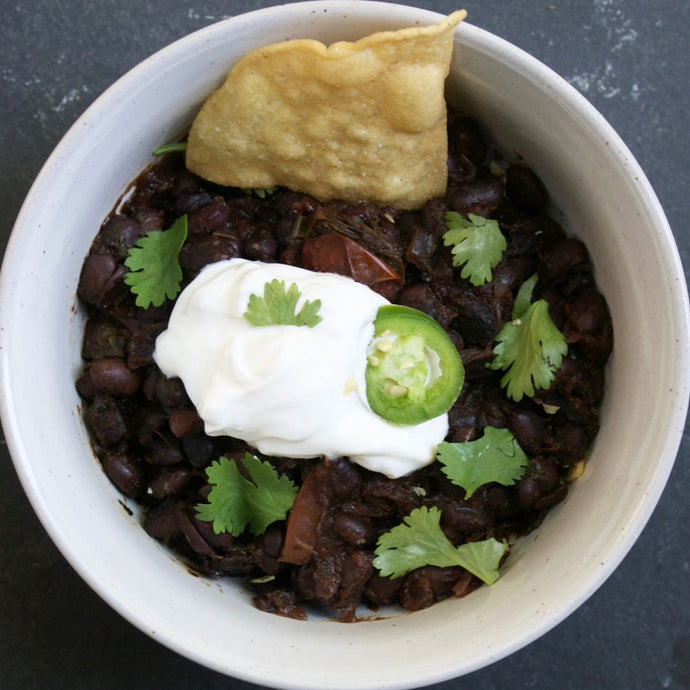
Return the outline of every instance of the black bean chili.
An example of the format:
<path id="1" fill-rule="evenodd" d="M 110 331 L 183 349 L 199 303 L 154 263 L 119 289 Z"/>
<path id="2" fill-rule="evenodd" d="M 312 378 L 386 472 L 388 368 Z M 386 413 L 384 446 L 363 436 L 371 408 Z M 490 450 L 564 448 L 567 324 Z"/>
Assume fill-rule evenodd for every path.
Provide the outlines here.
<path id="1" fill-rule="evenodd" d="M 261 610 L 304 619 L 308 603 L 323 603 L 342 621 L 355 621 L 357 607 L 395 604 L 418 611 L 444 598 L 465 596 L 481 583 L 463 568 L 422 567 L 397 580 L 381 577 L 371 564 L 377 539 L 417 507 L 426 505 L 441 508 L 443 532 L 456 544 L 489 538 L 508 539 L 528 533 L 540 524 L 547 509 L 565 499 L 571 467 L 582 460 L 598 429 L 598 407 L 604 392 L 604 366 L 612 349 L 612 325 L 605 300 L 597 290 L 587 249 L 544 212 L 548 197 L 545 186 L 532 170 L 521 164 L 509 165 L 502 176 L 486 166 L 490 151 L 475 121 L 452 113 L 449 118 L 449 184 L 446 198 L 431 199 L 419 212 L 405 212 L 368 203 L 322 202 L 284 188 L 263 197 L 207 183 L 186 170 L 182 154 L 167 155 L 137 178 L 129 198 L 103 222 L 84 264 L 77 292 L 88 313 L 82 351 L 86 366 L 75 385 L 85 401 L 85 417 L 106 475 L 124 495 L 142 504 L 144 529 L 200 572 L 214 576 L 242 576 Z M 472 441 L 487 425 L 510 428 L 529 457 L 527 472 L 514 486 L 485 484 L 470 499 L 433 464 L 396 481 L 364 469 L 346 460 L 266 458 L 296 483 L 317 518 L 310 560 L 298 565 L 281 561 L 286 523 L 273 523 L 261 537 L 215 534 L 210 524 L 197 519 L 194 505 L 205 501 L 210 489 L 204 469 L 221 455 L 239 459 L 248 448 L 242 440 L 209 437 L 180 380 L 165 378 L 152 359 L 156 336 L 165 329 L 172 303 L 145 310 L 137 307 L 124 281 L 127 250 L 149 231 L 167 228 L 182 214 L 189 214 L 189 236 L 180 256 L 185 286 L 210 262 L 237 257 L 290 264 L 348 275 L 398 303 L 418 308 L 436 319 L 456 343 L 466 370 L 466 383 L 450 414 L 449 442 Z M 549 389 L 516 404 L 500 388 L 501 373 L 488 369 L 495 335 L 510 317 L 516 290 L 535 271 L 540 275 L 534 297 L 548 300 L 551 317 L 567 338 L 570 350 Z M 497 219 L 509 245 L 490 283 L 476 287 L 460 277 L 442 240 L 447 210 Z"/>

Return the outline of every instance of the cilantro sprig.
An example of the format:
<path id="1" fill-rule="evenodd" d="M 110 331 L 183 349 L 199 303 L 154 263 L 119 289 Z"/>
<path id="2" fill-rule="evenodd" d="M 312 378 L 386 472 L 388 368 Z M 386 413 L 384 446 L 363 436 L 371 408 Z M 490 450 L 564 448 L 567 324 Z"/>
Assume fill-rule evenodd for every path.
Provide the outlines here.
<path id="1" fill-rule="evenodd" d="M 440 526 L 441 512 L 437 507 L 428 508 L 424 506 L 414 510 L 404 518 L 402 523 L 380 537 L 378 541 L 373 564 L 384 577 L 398 578 L 413 570 L 428 565 L 440 567 L 461 566 L 490 586 L 499 578 L 498 566 L 507 549 L 507 545 L 492 538 L 482 541 L 463 544 L 457 547 L 446 537 Z"/>
<path id="2" fill-rule="evenodd" d="M 278 190 L 278 186 L 271 186 L 273 187 L 261 188 L 242 188 L 242 192 L 249 196 L 254 195 L 259 198 L 264 199 L 268 196 L 270 196 Z"/>
<path id="3" fill-rule="evenodd" d="M 144 308 L 161 306 L 166 298 L 174 299 L 180 290 L 182 278 L 182 270 L 179 263 L 179 253 L 186 239 L 188 231 L 187 215 L 183 215 L 175 221 L 168 230 L 158 231 L 151 231 L 137 242 L 129 251 L 124 263 L 129 270 L 124 280 L 136 298 L 135 302 L 137 306 Z"/>
<path id="4" fill-rule="evenodd" d="M 301 294 L 297 284 L 293 283 L 286 289 L 284 281 L 275 280 L 265 283 L 263 297 L 251 293 L 244 316 L 251 324 L 258 327 L 273 325 L 289 325 L 313 327 L 323 320 L 318 314 L 321 305 L 321 300 L 305 301 L 298 313 L 296 309 Z"/>
<path id="5" fill-rule="evenodd" d="M 474 441 L 459 443 L 441 442 L 437 447 L 437 459 L 441 463 L 443 472 L 455 484 L 465 489 L 467 499 L 482 485 L 493 482 L 508 486 L 513 484 L 524 475 L 529 460 L 515 437 L 509 429 L 487 426 L 484 430 L 483 436 Z"/>
<path id="6" fill-rule="evenodd" d="M 443 234 L 444 246 L 452 246 L 453 266 L 462 266 L 461 277 L 469 280 L 475 286 L 479 286 L 492 280 L 492 271 L 500 261 L 507 246 L 507 242 L 501 231 L 497 221 L 469 213 L 466 220 L 459 213 L 450 211 L 446 215 L 446 226 L 448 230 Z"/>
<path id="7" fill-rule="evenodd" d="M 270 464 L 247 452 L 242 461 L 242 466 L 249 476 L 248 480 L 241 472 L 237 463 L 224 457 L 212 463 L 206 470 L 209 483 L 213 485 L 206 504 L 196 504 L 197 516 L 203 521 L 212 521 L 214 533 L 228 532 L 237 537 L 248 528 L 255 536 L 263 533 L 271 523 L 285 519 L 287 513 L 292 507 L 298 490 L 290 479 L 284 476 L 280 476 Z"/>
<path id="8" fill-rule="evenodd" d="M 518 402 L 525 396 L 533 397 L 536 389 L 548 389 L 568 350 L 567 340 L 550 318 L 548 302 L 543 298 L 531 303 L 533 289 L 537 280 L 536 274 L 522 285 L 515 300 L 512 321 L 505 323 L 495 339 L 497 343 L 494 349 L 495 358 L 489 365 L 490 369 L 506 371 L 500 382 L 509 397 Z"/>
<path id="9" fill-rule="evenodd" d="M 152 155 L 157 156 L 162 156 L 170 153 L 181 152 L 186 152 L 187 148 L 187 142 L 177 142 L 175 143 L 170 143 L 164 144 L 155 149 L 152 153 Z"/>

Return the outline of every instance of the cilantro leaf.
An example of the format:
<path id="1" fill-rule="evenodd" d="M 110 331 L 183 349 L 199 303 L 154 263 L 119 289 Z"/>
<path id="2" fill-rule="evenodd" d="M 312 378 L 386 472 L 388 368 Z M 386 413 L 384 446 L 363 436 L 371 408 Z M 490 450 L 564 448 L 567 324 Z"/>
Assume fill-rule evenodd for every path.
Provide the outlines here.
<path id="1" fill-rule="evenodd" d="M 213 487 L 208 496 L 208 503 L 196 505 L 197 515 L 201 520 L 213 522 L 214 533 L 230 532 L 233 536 L 239 536 L 248 526 L 253 535 L 261 535 L 271 523 L 285 519 L 287 513 L 291 508 L 297 494 L 297 489 L 291 480 L 284 476 L 280 476 L 270 464 L 247 452 L 241 464 L 251 479 L 244 478 L 237 463 L 224 457 L 212 463 L 206 470 L 207 477 Z"/>
<path id="2" fill-rule="evenodd" d="M 518 319 L 527 311 L 531 303 L 533 291 L 538 279 L 538 274 L 535 273 L 523 283 L 518 291 L 513 306 L 512 316 L 513 320 Z"/>
<path id="3" fill-rule="evenodd" d="M 495 339 L 497 343 L 494 349 L 495 358 L 489 365 L 490 369 L 507 371 L 501 381 L 501 385 L 507 388 L 507 395 L 518 403 L 524 395 L 532 397 L 537 389 L 547 389 L 553 380 L 556 372 L 568 350 L 567 341 L 550 317 L 548 304 L 544 298 L 530 304 L 531 295 L 536 279 L 536 274 L 521 286 L 515 301 L 512 321 L 505 324 Z"/>
<path id="4" fill-rule="evenodd" d="M 254 194 L 259 198 L 263 199 L 273 194 L 278 190 L 278 186 L 271 186 L 273 187 L 261 188 L 246 188 L 242 189 L 243 193 L 250 195 Z"/>
<path id="5" fill-rule="evenodd" d="M 492 270 L 501 260 L 503 253 L 507 247 L 507 242 L 500 229 L 497 221 L 481 217 L 474 214 L 468 214 L 467 221 L 458 212 L 447 212 L 446 217 L 446 225 L 448 229 L 443 236 L 445 246 L 453 245 L 452 251 L 454 267 L 464 265 L 460 277 L 468 279 L 476 287 L 492 280 Z"/>
<path id="6" fill-rule="evenodd" d="M 253 325 L 258 327 L 272 325 L 291 325 L 312 327 L 318 324 L 322 319 L 317 313 L 321 306 L 321 300 L 305 301 L 300 311 L 296 313 L 296 307 L 301 294 L 296 283 L 292 283 L 286 291 L 285 282 L 275 279 L 265 284 L 263 298 L 255 294 L 250 295 L 247 308 L 243 316 Z"/>
<path id="7" fill-rule="evenodd" d="M 400 577 L 413 570 L 428 565 L 440 567 L 460 566 L 467 570 L 487 584 L 492 584 L 499 578 L 498 567 L 500 561 L 507 549 L 507 545 L 492 538 L 483 541 L 468 543 L 455 547 L 445 535 L 440 526 L 441 511 L 435 507 L 422 507 L 413 510 L 402 523 L 380 537 L 378 541 L 373 564 L 380 572 L 382 576 Z"/>
<path id="8" fill-rule="evenodd" d="M 136 306 L 147 308 L 152 305 L 156 307 L 162 305 L 166 298 L 173 299 L 179 293 L 182 276 L 182 272 L 179 262 L 179 253 L 186 239 L 188 230 L 187 216 L 183 215 L 175 221 L 169 229 L 164 231 L 151 231 L 130 249 L 124 263 L 129 270 L 123 281 L 129 286 L 132 293 L 136 295 Z"/>
<path id="9" fill-rule="evenodd" d="M 467 499 L 481 486 L 490 482 L 496 482 L 506 486 L 511 485 L 524 474 L 529 460 L 510 430 L 487 426 L 482 437 L 474 441 L 463 443 L 455 443 L 441 442 L 437 448 L 437 458 L 442 465 L 442 470 L 454 484 L 465 489 Z"/>
<path id="10" fill-rule="evenodd" d="M 170 153 L 179 152 L 186 152 L 187 148 L 187 142 L 180 142 L 176 143 L 170 143 L 162 145 L 155 149 L 152 153 L 153 156 L 162 156 Z"/>

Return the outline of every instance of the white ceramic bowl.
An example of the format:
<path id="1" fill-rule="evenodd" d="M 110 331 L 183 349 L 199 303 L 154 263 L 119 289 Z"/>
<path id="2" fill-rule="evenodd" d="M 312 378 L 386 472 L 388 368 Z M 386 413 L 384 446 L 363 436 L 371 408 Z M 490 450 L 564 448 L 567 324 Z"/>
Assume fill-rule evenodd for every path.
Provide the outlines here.
<path id="1" fill-rule="evenodd" d="M 140 64 L 100 97 L 65 136 L 38 177 L 17 220 L 2 269 L 0 342 L 3 425 L 22 484 L 47 531 L 76 570 L 109 604 L 146 633 L 185 656 L 221 672 L 260 684 L 286 688 L 410 688 L 464 674 L 500 659 L 545 633 L 587 599 L 613 570 L 635 541 L 654 507 L 671 470 L 684 424 L 690 367 L 686 286 L 672 235 L 656 197 L 631 154 L 604 119 L 566 82 L 522 51 L 471 25 L 460 26 L 449 88 L 507 149 L 518 150 L 545 180 L 569 230 L 585 240 L 595 261 L 597 282 L 610 304 L 615 330 L 615 350 L 609 366 L 602 426 L 584 476 L 575 484 L 567 501 L 553 510 L 537 533 L 522 540 L 512 553 L 501 580 L 461 600 L 449 600 L 421 612 L 352 625 L 323 621 L 298 622 L 258 612 L 238 584 L 195 578 L 139 527 L 95 461 L 80 415 L 80 403 L 72 385 L 77 371 L 83 319 L 74 299 L 81 263 L 101 221 L 131 180 L 150 162 L 149 151 L 178 134 L 233 62 L 250 48 L 287 38 L 354 39 L 378 30 L 439 21 L 439 15 L 402 5 L 335 1 L 285 5 L 229 19 L 182 39 Z"/>

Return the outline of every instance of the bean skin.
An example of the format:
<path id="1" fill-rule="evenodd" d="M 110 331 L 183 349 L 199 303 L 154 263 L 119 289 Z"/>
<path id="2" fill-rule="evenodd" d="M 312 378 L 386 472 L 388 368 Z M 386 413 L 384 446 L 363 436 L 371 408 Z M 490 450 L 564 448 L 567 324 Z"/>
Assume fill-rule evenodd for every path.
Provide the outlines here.
<path id="1" fill-rule="evenodd" d="M 179 495 L 189 484 L 193 477 L 192 471 L 188 468 L 184 467 L 163 468 L 152 480 L 147 490 L 147 495 L 156 500 L 164 500 L 171 497 Z"/>
<path id="2" fill-rule="evenodd" d="M 126 350 L 126 332 L 112 324 L 91 319 L 87 321 L 82 349 L 82 357 L 87 360 L 99 359 L 105 357 L 123 357 Z"/>
<path id="3" fill-rule="evenodd" d="M 451 210 L 463 214 L 471 213 L 485 217 L 490 216 L 499 206 L 503 198 L 503 183 L 500 177 L 492 176 L 467 183 L 456 185 L 449 188 L 448 193 L 448 205 Z"/>
<path id="4" fill-rule="evenodd" d="M 106 221 L 102 227 L 97 237 L 94 245 L 96 249 L 101 251 L 105 254 L 111 254 L 118 259 L 122 260 L 126 258 L 128 252 L 145 233 L 138 221 L 134 219 L 121 214 L 115 214 Z"/>
<path id="5" fill-rule="evenodd" d="M 115 486 L 126 496 L 132 498 L 137 498 L 142 492 L 145 481 L 145 475 L 141 465 L 136 459 L 127 455 L 120 453 L 105 453 L 102 458 L 102 463 L 105 473 Z"/>
<path id="6" fill-rule="evenodd" d="M 244 240 L 244 252 L 246 257 L 253 260 L 270 262 L 274 260 L 278 249 L 277 241 L 271 232 L 266 229 L 259 228 Z"/>
<path id="7" fill-rule="evenodd" d="M 169 425 L 173 435 L 179 438 L 198 433 L 203 431 L 204 425 L 203 421 L 195 409 L 191 408 L 177 408 L 172 411 L 169 420 Z"/>
<path id="8" fill-rule="evenodd" d="M 184 452 L 187 459 L 192 466 L 200 468 L 205 467 L 215 458 L 215 445 L 213 439 L 203 434 L 191 434 L 183 437 L 181 441 Z"/>
<path id="9" fill-rule="evenodd" d="M 139 374 L 129 369 L 123 359 L 112 357 L 95 360 L 89 370 L 90 378 L 95 391 L 116 396 L 133 396 L 140 390 L 141 380 Z"/>
<path id="10" fill-rule="evenodd" d="M 115 258 L 108 254 L 91 253 L 86 259 L 83 266 L 78 286 L 78 296 L 91 305 L 101 306 L 112 303 L 120 294 L 125 293 L 127 289 L 123 282 L 127 270 L 123 265 L 118 265 Z M 121 285 L 125 289 L 118 289 Z"/>
<path id="11" fill-rule="evenodd" d="M 338 536 L 348 543 L 357 546 L 365 545 L 372 542 L 376 538 L 371 520 L 366 518 L 353 516 L 346 513 L 338 513 L 334 519 L 333 528 Z"/>
<path id="12" fill-rule="evenodd" d="M 157 399 L 164 407 L 173 408 L 185 405 L 189 402 L 183 383 L 179 378 L 169 378 L 162 375 L 158 379 L 156 385 L 156 393 Z"/>
<path id="13" fill-rule="evenodd" d="M 98 394 L 85 412 L 85 420 L 102 445 L 108 447 L 114 447 L 124 442 L 128 435 L 127 423 L 124 414 L 113 397 Z"/>
<path id="14" fill-rule="evenodd" d="M 574 238 L 566 238 L 551 247 L 542 255 L 541 268 L 548 277 L 559 275 L 578 267 L 583 266 L 587 261 L 588 256 L 585 246 L 581 241 Z"/>
<path id="15" fill-rule="evenodd" d="M 213 234 L 190 237 L 181 250 L 179 258 L 182 269 L 190 278 L 195 277 L 203 267 L 210 263 L 233 258 L 240 256 L 240 239 L 234 234 L 229 232 L 223 235 Z"/>
<path id="16" fill-rule="evenodd" d="M 208 204 L 197 209 L 189 215 L 189 231 L 190 235 L 202 235 L 211 233 L 223 229 L 227 225 L 230 215 L 230 210 L 226 201 L 221 197 L 217 197 Z"/>
<path id="17" fill-rule="evenodd" d="M 531 169 L 521 165 L 512 165 L 506 172 L 506 195 L 516 206 L 529 213 L 537 213 L 543 210 L 548 200 L 548 194 L 544 185 L 540 179 Z"/>

